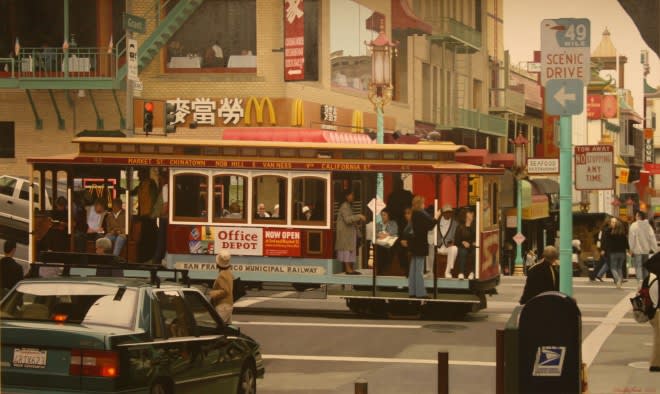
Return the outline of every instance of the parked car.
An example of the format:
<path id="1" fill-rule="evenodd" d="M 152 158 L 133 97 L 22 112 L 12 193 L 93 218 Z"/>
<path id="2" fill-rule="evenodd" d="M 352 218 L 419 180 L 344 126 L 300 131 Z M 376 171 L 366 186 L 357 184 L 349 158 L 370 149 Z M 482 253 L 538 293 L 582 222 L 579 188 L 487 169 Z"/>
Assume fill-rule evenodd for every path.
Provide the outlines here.
<path id="1" fill-rule="evenodd" d="M 1 302 L 2 392 L 44 392 L 88 393 L 92 392 L 153 393 L 207 392 L 248 394 L 256 392 L 256 379 L 265 373 L 259 344 L 233 326 L 224 324 L 214 309 L 199 290 L 168 282 L 158 285 L 139 278 L 68 277 L 26 279 L 18 283 Z"/>
<path id="2" fill-rule="evenodd" d="M 23 178 L 6 175 L 0 176 L 0 225 L 21 231 L 27 232 L 29 228 L 29 181 Z M 39 200 L 38 185 L 35 184 L 34 191 L 33 204 L 34 208 L 39 208 Z M 47 190 L 45 205 L 46 210 L 52 210 L 50 194 Z"/>

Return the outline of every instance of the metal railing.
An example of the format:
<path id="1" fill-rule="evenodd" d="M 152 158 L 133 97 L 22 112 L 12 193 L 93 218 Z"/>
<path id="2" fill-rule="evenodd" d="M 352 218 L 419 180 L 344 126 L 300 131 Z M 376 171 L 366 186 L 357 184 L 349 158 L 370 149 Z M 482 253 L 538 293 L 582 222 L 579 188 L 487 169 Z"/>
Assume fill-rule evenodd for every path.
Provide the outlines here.
<path id="1" fill-rule="evenodd" d="M 8 73 L 7 77 L 23 79 L 32 78 L 63 79 L 114 79 L 119 65 L 119 59 L 117 46 L 111 49 L 107 47 L 77 47 L 68 49 L 49 47 L 41 48 L 21 48 L 18 58 L 8 58 L 0 59 L 0 68 Z"/>
<path id="2" fill-rule="evenodd" d="M 439 127 L 444 128 L 460 128 L 464 129 L 477 130 L 484 133 L 502 137 L 506 137 L 507 133 L 507 121 L 502 118 L 467 109 L 459 108 L 453 111 L 450 111 L 449 120 L 439 122 Z M 442 109 L 438 109 L 438 113 L 442 113 Z"/>
<path id="3" fill-rule="evenodd" d="M 437 18 L 431 19 L 431 24 L 433 28 L 433 36 L 440 36 L 449 37 L 475 48 L 481 48 L 482 44 L 481 32 L 462 23 L 452 18 L 443 17 L 445 18 Z"/>
<path id="4" fill-rule="evenodd" d="M 524 114 L 525 110 L 525 95 L 521 93 L 508 88 L 503 88 L 501 89 L 495 88 L 491 89 L 490 100 L 490 111 L 499 111 L 512 112 L 520 114 Z"/>

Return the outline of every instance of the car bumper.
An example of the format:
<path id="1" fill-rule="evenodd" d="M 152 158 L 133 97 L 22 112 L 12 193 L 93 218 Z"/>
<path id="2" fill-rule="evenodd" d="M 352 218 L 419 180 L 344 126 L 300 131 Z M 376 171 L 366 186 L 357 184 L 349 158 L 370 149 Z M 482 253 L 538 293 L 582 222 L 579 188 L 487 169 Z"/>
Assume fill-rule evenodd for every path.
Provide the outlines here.
<path id="1" fill-rule="evenodd" d="M 2 385 L 1 390 L 2 394 L 46 394 L 44 393 L 53 394 L 74 394 L 89 393 L 89 390 L 83 390 L 85 389 L 77 390 L 58 389 L 50 388 L 30 388 L 14 386 L 10 386 Z M 149 390 L 145 388 L 146 389 L 135 389 L 125 390 L 106 392 L 96 392 L 99 394 L 109 393 L 118 394 L 148 394 Z"/>

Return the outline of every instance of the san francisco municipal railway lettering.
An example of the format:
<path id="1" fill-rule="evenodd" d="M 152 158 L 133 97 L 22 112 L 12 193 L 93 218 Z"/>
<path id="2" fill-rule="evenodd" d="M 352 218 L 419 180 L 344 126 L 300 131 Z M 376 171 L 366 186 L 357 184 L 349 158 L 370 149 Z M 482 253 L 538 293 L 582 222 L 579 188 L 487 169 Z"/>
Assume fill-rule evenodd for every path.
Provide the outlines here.
<path id="1" fill-rule="evenodd" d="M 321 275 L 325 274 L 325 268 L 320 266 L 304 266 L 280 264 L 252 264 L 232 263 L 231 269 L 235 272 L 246 272 L 265 273 L 288 274 Z M 192 271 L 217 271 L 216 263 L 202 263 L 182 262 L 176 264 L 176 269 L 186 269 Z"/>

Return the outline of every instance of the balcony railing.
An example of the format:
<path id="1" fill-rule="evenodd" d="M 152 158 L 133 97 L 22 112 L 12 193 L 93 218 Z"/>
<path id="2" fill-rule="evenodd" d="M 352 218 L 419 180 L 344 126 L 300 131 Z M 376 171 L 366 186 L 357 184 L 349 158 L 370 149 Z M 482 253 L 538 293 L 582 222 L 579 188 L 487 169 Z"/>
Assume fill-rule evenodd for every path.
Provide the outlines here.
<path id="1" fill-rule="evenodd" d="M 124 62 L 124 56 L 119 56 L 118 48 L 114 47 L 110 50 L 106 47 L 78 47 L 65 50 L 61 48 L 46 47 L 42 48 L 21 48 L 18 58 L 0 58 L 0 87 L 19 87 L 26 84 L 33 88 L 61 87 L 63 83 L 88 81 L 86 82 L 108 82 L 106 88 L 110 88 L 115 85 L 118 67 Z M 97 88 L 103 88 L 105 85 L 98 85 Z"/>
<path id="2" fill-rule="evenodd" d="M 507 88 L 505 89 L 491 89 L 490 96 L 490 112 L 507 112 L 519 114 L 525 114 L 525 98 L 524 94 Z"/>
<path id="3" fill-rule="evenodd" d="M 477 111 L 464 109 L 458 109 L 450 112 L 448 121 L 441 121 L 438 125 L 439 128 L 450 129 L 466 129 L 473 130 L 500 137 L 506 137 L 507 133 L 507 121 L 502 118 L 481 113 Z M 442 110 L 438 110 L 439 114 Z"/>
<path id="4" fill-rule="evenodd" d="M 433 34 L 430 39 L 447 41 L 455 44 L 464 45 L 471 48 L 476 51 L 480 50 L 482 46 L 481 32 L 466 25 L 452 18 L 438 18 L 430 20 L 433 27 Z"/>

